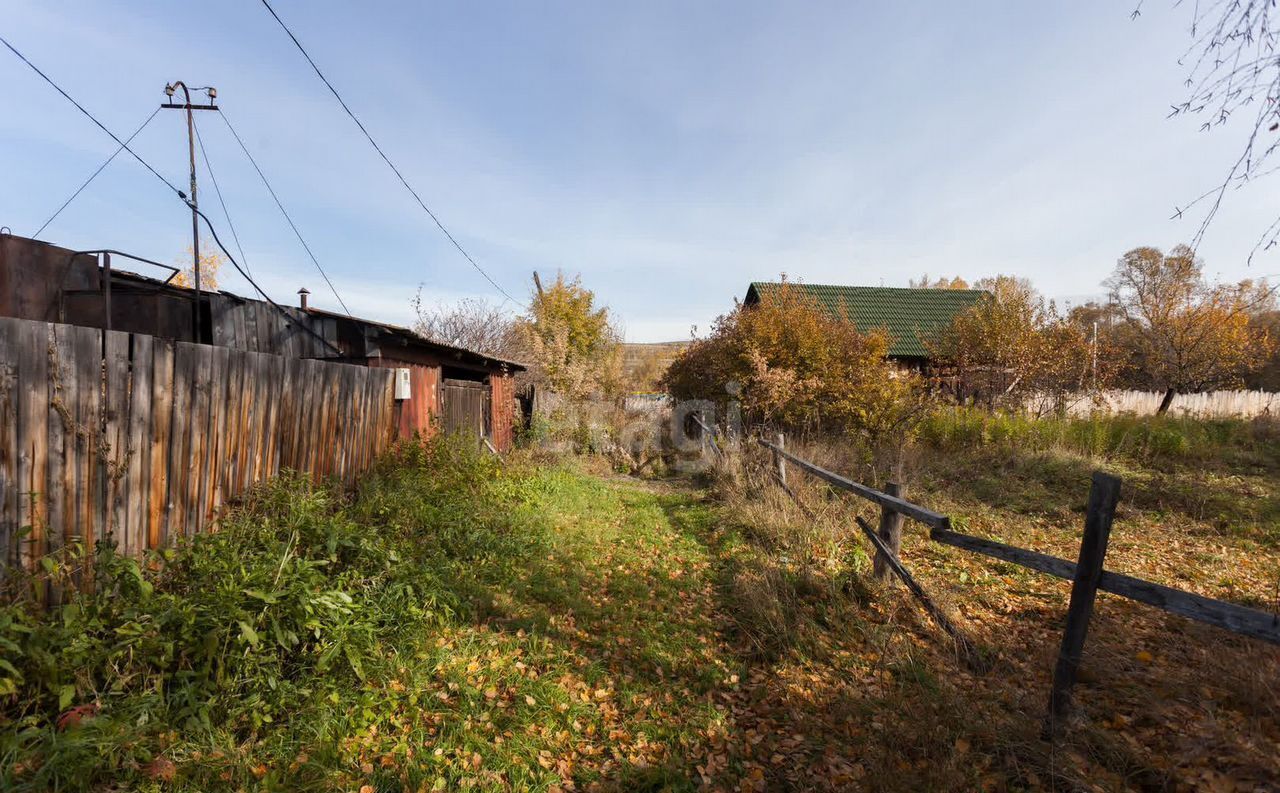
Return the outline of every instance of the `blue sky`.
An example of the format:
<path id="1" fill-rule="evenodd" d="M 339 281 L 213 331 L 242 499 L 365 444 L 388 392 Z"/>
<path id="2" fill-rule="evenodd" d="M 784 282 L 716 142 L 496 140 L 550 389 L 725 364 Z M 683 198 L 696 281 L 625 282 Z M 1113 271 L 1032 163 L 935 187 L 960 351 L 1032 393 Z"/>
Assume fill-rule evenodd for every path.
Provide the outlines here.
<path id="1" fill-rule="evenodd" d="M 275 0 L 275 7 L 426 201 L 495 280 L 520 299 L 528 295 L 531 271 L 581 273 L 635 342 L 687 338 L 692 325 L 703 329 L 754 281 L 787 273 L 808 282 L 901 285 L 919 274 L 1022 275 L 1059 300 L 1097 294 L 1120 253 L 1139 245 L 1170 246 L 1193 236 L 1196 220 L 1169 221 L 1172 209 L 1212 186 L 1238 154 L 1244 128 L 1201 133 L 1195 120 L 1164 119 L 1180 95 L 1188 10 L 1149 1 L 1137 22 L 1123 0 L 1059 2 L 869 3 L 351 3 Z M 450 246 L 390 173 L 258 1 L 195 3 L 5 0 L 4 35 L 123 138 L 150 114 L 171 79 L 218 86 L 220 103 L 255 155 L 351 309 L 361 315 L 407 323 L 419 284 L 428 303 L 497 294 Z M 0 224 L 29 235 L 116 146 L 7 51 L 1 51 Z M 41 236 L 72 248 L 113 247 L 178 263 L 190 241 L 189 212 L 151 176 L 122 154 Z M 219 119 L 209 112 L 197 120 L 255 278 L 279 301 L 306 285 L 316 306 L 337 305 Z M 1280 211 L 1280 182 L 1261 182 L 1233 194 L 1200 249 L 1209 273 L 1234 280 L 1280 272 L 1275 252 L 1245 263 L 1256 238 Z M 134 147 L 177 185 L 186 183 L 186 139 L 181 113 L 162 110 Z M 201 204 L 221 230 L 226 224 L 202 169 Z M 228 274 L 223 287 L 247 294 L 247 284 Z"/>

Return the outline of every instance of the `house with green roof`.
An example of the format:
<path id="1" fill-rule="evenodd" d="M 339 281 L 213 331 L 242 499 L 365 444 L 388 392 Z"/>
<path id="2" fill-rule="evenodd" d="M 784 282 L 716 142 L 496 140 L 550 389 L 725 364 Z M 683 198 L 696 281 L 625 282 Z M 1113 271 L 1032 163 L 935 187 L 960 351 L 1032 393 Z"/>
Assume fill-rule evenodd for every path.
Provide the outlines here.
<path id="1" fill-rule="evenodd" d="M 973 306 L 987 294 L 985 290 L 963 289 L 908 288 L 826 285 L 798 283 L 752 282 L 743 301 L 745 306 L 757 305 L 763 296 L 783 288 L 800 289 L 812 297 L 820 308 L 838 317 L 851 319 L 861 333 L 883 328 L 890 337 L 889 358 L 905 364 L 919 366 L 929 362 L 928 342 L 949 327 L 954 317 Z"/>

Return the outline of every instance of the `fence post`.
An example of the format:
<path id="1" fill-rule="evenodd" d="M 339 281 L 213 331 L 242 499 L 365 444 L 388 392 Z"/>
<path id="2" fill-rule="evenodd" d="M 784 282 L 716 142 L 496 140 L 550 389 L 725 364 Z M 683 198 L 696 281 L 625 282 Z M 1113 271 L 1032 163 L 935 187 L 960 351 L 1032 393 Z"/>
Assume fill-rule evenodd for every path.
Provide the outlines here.
<path id="1" fill-rule="evenodd" d="M 784 488 L 786 487 L 786 463 L 782 455 L 775 451 L 774 457 L 779 481 Z M 778 432 L 776 436 L 776 446 L 780 449 L 785 449 L 785 437 L 782 432 Z"/>
<path id="2" fill-rule="evenodd" d="M 1045 737 L 1050 738 L 1058 732 L 1071 705 L 1072 690 L 1080 662 L 1101 574 L 1121 484 L 1118 478 L 1099 471 L 1094 471 L 1088 501 L 1085 525 L 1068 608 L 1066 626 L 1054 672 L 1049 711 L 1044 731 Z"/>
<path id="3" fill-rule="evenodd" d="M 896 559 L 900 555 L 901 533 L 905 516 L 884 505 L 881 509 L 881 516 L 877 534 Z M 873 561 L 873 571 L 876 578 L 883 581 L 892 580 L 893 573 L 884 555 L 878 549 Z M 888 495 L 901 498 L 905 496 L 905 489 L 900 483 L 888 482 L 885 491 Z"/>

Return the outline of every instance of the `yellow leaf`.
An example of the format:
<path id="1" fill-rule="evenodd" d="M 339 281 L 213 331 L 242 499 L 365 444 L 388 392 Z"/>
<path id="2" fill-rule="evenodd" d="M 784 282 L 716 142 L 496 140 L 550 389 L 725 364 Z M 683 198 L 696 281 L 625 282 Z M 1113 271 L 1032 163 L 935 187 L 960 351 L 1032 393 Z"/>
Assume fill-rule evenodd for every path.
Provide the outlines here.
<path id="1" fill-rule="evenodd" d="M 1136 654 L 1136 659 L 1144 663 L 1150 663 L 1154 661 L 1154 656 L 1149 652 L 1144 650 L 1140 651 Z"/>

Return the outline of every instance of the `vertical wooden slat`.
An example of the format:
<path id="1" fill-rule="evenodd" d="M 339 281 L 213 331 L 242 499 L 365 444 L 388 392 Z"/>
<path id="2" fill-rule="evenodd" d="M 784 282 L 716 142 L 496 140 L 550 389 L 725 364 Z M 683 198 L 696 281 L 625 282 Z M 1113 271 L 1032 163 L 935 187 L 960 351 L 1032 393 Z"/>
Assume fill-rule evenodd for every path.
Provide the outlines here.
<path id="1" fill-rule="evenodd" d="M 245 457 L 249 450 L 245 432 L 245 411 L 250 389 L 246 373 L 252 353 L 238 352 L 229 357 L 228 394 L 227 443 L 224 466 L 225 476 L 223 497 L 224 502 L 239 496 L 244 488 Z"/>
<path id="2" fill-rule="evenodd" d="M 159 548 L 167 542 L 168 484 L 170 465 L 170 451 L 173 404 L 174 357 L 172 341 L 156 340 L 152 348 L 152 374 L 150 446 L 149 464 L 150 468 L 147 473 L 149 498 L 147 525 L 148 548 Z"/>
<path id="3" fill-rule="evenodd" d="M 189 483 L 186 492 L 187 534 L 192 535 L 204 530 L 203 508 L 205 495 L 208 488 L 209 421 L 211 396 L 210 391 L 210 381 L 212 362 L 211 346 L 195 345 L 193 350 L 195 363 L 191 416 L 193 432 Z"/>
<path id="4" fill-rule="evenodd" d="M 74 376 L 75 372 L 73 326 L 57 324 L 48 326 L 50 336 L 46 349 L 49 362 L 49 390 L 50 410 L 48 422 L 48 459 L 47 478 L 44 490 L 48 495 L 48 516 L 47 551 L 51 552 L 74 541 L 73 531 L 75 506 L 75 437 L 77 408 Z"/>
<path id="5" fill-rule="evenodd" d="M 251 436 L 254 450 L 249 483 L 254 484 L 268 478 L 270 452 L 267 446 L 272 436 L 270 432 L 270 417 L 273 405 L 279 398 L 279 394 L 270 390 L 275 367 L 275 358 L 260 353 L 253 358 L 253 379 L 252 402 L 250 409 Z"/>
<path id="6" fill-rule="evenodd" d="M 196 345 L 180 342 L 175 344 L 173 395 L 173 404 L 168 476 L 168 537 L 172 539 L 190 534 L 188 510 L 190 500 L 187 495 L 192 477 L 193 427 L 192 413 L 195 402 L 195 371 L 198 361 Z"/>
<path id="7" fill-rule="evenodd" d="M 137 554 L 151 547 L 148 522 L 150 504 L 149 491 L 151 463 L 151 428 L 153 424 L 152 384 L 154 373 L 153 336 L 133 335 L 131 351 L 131 382 L 129 400 L 129 461 L 126 475 L 127 487 L 127 517 L 130 546 Z"/>
<path id="8" fill-rule="evenodd" d="M 114 538 L 120 551 L 127 554 L 136 551 L 129 545 L 131 538 L 126 527 L 125 492 L 129 450 L 128 443 L 129 334 L 117 331 L 104 331 L 105 409 L 105 440 L 107 452 L 101 462 L 105 475 L 108 529 Z"/>
<path id="9" fill-rule="evenodd" d="M 44 551 L 44 527 L 46 515 L 47 452 L 48 432 L 48 324 L 31 322 L 21 328 L 18 356 L 20 377 L 24 383 L 19 402 L 18 418 L 19 438 L 19 460 L 18 485 L 20 499 L 19 510 L 19 530 L 27 529 L 29 533 L 19 546 L 19 563 L 28 569 L 33 569 L 34 560 Z"/>
<path id="10" fill-rule="evenodd" d="M 103 331 L 90 328 L 76 328 L 73 334 L 77 411 L 76 450 L 77 530 L 88 550 L 92 548 L 106 535 L 106 508 L 104 480 L 99 462 L 102 450 Z"/>
<path id="11" fill-rule="evenodd" d="M 16 562 L 16 542 L 19 524 L 19 500 L 20 480 L 18 476 L 18 404 L 19 371 L 18 367 L 21 325 L 19 320 L 0 318 L 0 582 L 8 576 L 4 568 Z"/>
<path id="12" fill-rule="evenodd" d="M 209 437 L 210 441 L 208 472 L 209 484 L 203 504 L 205 519 L 204 530 L 208 531 L 224 497 L 223 492 L 226 485 L 227 431 L 229 408 L 229 371 L 231 350 L 223 347 L 216 347 L 211 350 L 211 360 Z"/>

